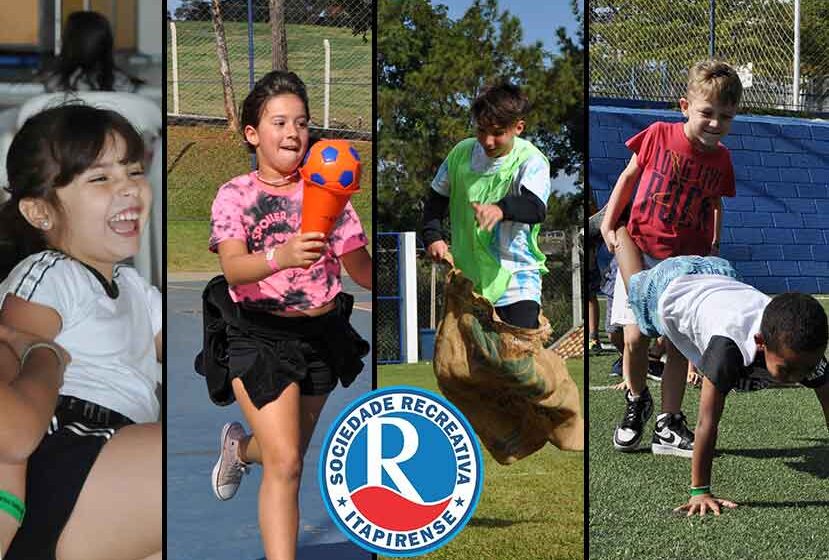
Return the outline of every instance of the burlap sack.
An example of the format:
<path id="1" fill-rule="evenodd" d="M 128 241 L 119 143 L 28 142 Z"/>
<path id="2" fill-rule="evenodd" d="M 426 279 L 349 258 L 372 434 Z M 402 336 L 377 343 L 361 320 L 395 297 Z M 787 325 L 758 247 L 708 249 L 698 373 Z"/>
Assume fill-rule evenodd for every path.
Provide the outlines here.
<path id="1" fill-rule="evenodd" d="M 561 357 L 542 346 L 551 334 L 550 322 L 541 314 L 539 329 L 525 329 L 503 323 L 496 315 L 490 302 L 472 290 L 472 283 L 455 268 L 448 274 L 445 292 L 445 315 L 438 329 L 435 342 L 434 370 L 441 392 L 464 413 L 487 449 L 500 464 L 508 464 L 532 454 L 549 442 L 564 450 L 584 450 L 584 423 L 581 415 L 578 389 L 569 374 Z"/>

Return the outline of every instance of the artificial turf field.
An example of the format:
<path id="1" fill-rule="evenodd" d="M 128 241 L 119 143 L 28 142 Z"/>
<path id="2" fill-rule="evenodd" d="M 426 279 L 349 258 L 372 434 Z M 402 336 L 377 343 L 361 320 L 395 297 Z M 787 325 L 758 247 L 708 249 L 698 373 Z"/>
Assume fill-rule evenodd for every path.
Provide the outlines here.
<path id="1" fill-rule="evenodd" d="M 729 394 L 720 425 L 712 478 L 714 494 L 738 502 L 738 509 L 725 511 L 720 517 L 689 518 L 672 513 L 673 508 L 685 503 L 690 485 L 690 458 L 652 456 L 648 447 L 660 401 L 659 385 L 648 381 L 655 403 L 655 413 L 647 425 L 639 452 L 623 455 L 612 448 L 612 432 L 624 412 L 623 393 L 605 388 L 619 380 L 608 376 L 615 354 L 589 358 L 589 555 L 590 559 L 683 560 L 826 560 L 829 556 L 829 439 L 822 412 L 813 391 L 805 388 L 770 389 L 748 393 Z M 692 429 L 696 421 L 700 390 L 688 387 L 683 407 Z"/>
<path id="2" fill-rule="evenodd" d="M 562 452 L 549 444 L 531 456 L 508 466 L 498 465 L 484 449 L 484 486 L 479 503 L 472 518 L 464 529 L 451 541 L 441 548 L 421 557 L 436 560 L 499 560 L 516 559 L 549 560 L 581 560 L 584 556 L 584 487 L 583 466 L 584 454 L 580 452 Z M 439 394 L 430 362 L 408 365 L 378 366 L 378 387 L 397 385 L 409 385 L 424 388 Z M 571 359 L 568 363 L 569 371 L 579 387 L 583 388 L 583 361 Z"/>

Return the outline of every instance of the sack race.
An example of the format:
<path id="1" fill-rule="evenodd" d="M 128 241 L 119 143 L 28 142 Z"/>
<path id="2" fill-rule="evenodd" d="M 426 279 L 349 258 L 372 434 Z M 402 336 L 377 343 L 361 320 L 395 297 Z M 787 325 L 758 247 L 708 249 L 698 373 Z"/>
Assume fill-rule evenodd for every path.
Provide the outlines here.
<path id="1" fill-rule="evenodd" d="M 579 394 L 562 358 L 554 352 L 542 346 L 552 333 L 549 322 L 541 313 L 537 329 L 520 328 L 502 322 L 497 316 L 491 303 L 482 296 L 473 292 L 472 283 L 456 268 L 448 274 L 445 290 L 445 315 L 438 328 L 435 341 L 434 370 L 440 390 L 466 416 L 488 451 L 500 464 L 510 464 L 535 452 L 549 442 L 563 450 L 584 450 L 584 423 L 581 415 Z"/>

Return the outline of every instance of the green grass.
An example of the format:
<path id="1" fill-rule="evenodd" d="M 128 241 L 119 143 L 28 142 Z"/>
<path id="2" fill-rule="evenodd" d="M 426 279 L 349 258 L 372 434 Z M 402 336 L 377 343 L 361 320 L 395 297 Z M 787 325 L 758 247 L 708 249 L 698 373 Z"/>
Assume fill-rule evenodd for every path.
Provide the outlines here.
<path id="1" fill-rule="evenodd" d="M 690 478 L 690 459 L 652 456 L 645 445 L 638 453 L 622 454 L 612 449 L 612 433 L 624 410 L 622 392 L 607 390 L 589 391 L 589 541 L 591 558 L 649 560 L 681 559 L 686 560 L 789 559 L 814 560 L 827 558 L 826 536 L 829 531 L 829 441 L 820 408 L 812 389 L 774 389 L 729 395 L 719 429 L 718 454 L 714 461 L 713 482 L 715 494 L 735 501 L 741 506 L 718 517 L 686 518 L 671 511 L 686 501 Z M 615 356 L 592 357 L 589 362 L 589 383 L 592 388 L 607 386 L 619 379 L 607 377 Z M 692 427 L 696 421 L 700 391 L 688 387 L 683 407 Z M 658 411 L 660 396 L 658 385 L 648 382 Z M 651 418 L 643 439 L 650 441 L 654 422 Z"/>
<path id="2" fill-rule="evenodd" d="M 562 452 L 549 445 L 536 453 L 509 466 L 500 466 L 484 451 L 484 487 L 475 514 L 466 527 L 447 545 L 422 557 L 437 560 L 456 560 L 473 558 L 477 560 L 502 560 L 510 558 L 523 558 L 537 560 L 579 560 L 583 559 L 584 527 L 583 476 L 584 454 L 577 452 Z M 378 385 L 382 387 L 394 385 L 411 385 L 438 392 L 431 364 L 421 364 L 379 366 L 378 371 Z M 577 385 L 582 386 L 583 366 L 582 360 L 570 360 L 567 365 Z"/>
<path id="3" fill-rule="evenodd" d="M 328 39 L 331 45 L 331 82 L 330 117 L 336 125 L 357 129 L 370 129 L 371 117 L 371 92 L 373 59 L 371 53 L 371 33 L 367 34 L 367 42 L 360 36 L 353 36 L 350 29 L 320 26 L 287 24 L 286 28 L 288 55 L 288 67 L 302 78 L 308 89 L 311 115 L 314 123 L 322 123 L 323 113 L 324 52 L 323 40 Z M 224 116 L 223 90 L 217 57 L 212 21 L 181 21 L 176 23 L 177 31 L 180 113 L 197 115 Z M 225 21 L 225 33 L 237 107 L 249 90 L 247 23 Z M 254 23 L 254 72 L 256 80 L 271 69 L 270 26 L 266 23 Z M 167 108 L 173 111 L 172 64 L 172 48 L 167 49 Z"/>
<path id="4" fill-rule="evenodd" d="M 238 135 L 230 132 L 221 127 L 197 126 L 169 126 L 167 131 L 167 267 L 170 272 L 218 271 L 218 259 L 207 248 L 211 205 L 217 189 L 230 178 L 247 172 L 250 168 L 251 160 Z M 363 166 L 362 189 L 351 201 L 370 240 L 372 232 L 371 212 L 372 208 L 372 161 L 371 144 L 367 142 L 354 142 L 356 149 L 360 152 Z"/>

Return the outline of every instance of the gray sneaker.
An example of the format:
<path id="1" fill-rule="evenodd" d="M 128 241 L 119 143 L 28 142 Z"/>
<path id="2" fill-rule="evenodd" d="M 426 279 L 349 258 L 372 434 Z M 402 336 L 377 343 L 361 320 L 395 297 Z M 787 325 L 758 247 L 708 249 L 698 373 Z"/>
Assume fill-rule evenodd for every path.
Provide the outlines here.
<path id="1" fill-rule="evenodd" d="M 247 436 L 240 422 L 232 422 L 224 425 L 220 437 L 220 456 L 214 467 L 211 480 L 214 493 L 219 500 L 229 500 L 236 494 L 243 475 L 247 473 L 249 465 L 240 459 L 238 453 L 240 440 Z"/>

